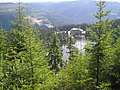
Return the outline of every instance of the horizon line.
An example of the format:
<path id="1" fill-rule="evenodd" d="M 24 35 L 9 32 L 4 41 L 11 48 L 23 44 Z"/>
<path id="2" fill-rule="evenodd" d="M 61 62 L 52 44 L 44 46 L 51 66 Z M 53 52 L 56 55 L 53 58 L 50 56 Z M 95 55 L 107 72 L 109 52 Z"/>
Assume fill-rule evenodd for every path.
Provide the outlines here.
<path id="1" fill-rule="evenodd" d="M 62 1 L 64 0 L 60 1 L 61 0 L 58 1 L 54 0 L 52 1 L 21 1 L 21 3 L 54 3 L 67 2 L 78 1 L 80 0 L 66 0 Z M 0 3 L 19 3 L 15 0 L 13 1 L 0 1 Z M 120 3 L 119 1 L 108 1 L 104 0 L 107 2 L 116 2 Z M 98 0 L 92 0 L 95 1 L 100 1 Z"/>

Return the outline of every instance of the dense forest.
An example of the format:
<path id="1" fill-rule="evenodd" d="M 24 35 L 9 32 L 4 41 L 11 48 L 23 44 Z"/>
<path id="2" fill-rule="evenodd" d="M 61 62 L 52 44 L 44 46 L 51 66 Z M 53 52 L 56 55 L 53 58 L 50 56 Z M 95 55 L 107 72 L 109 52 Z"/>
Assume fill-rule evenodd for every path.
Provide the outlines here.
<path id="1" fill-rule="evenodd" d="M 104 17 L 108 16 L 111 10 L 106 11 L 106 2 L 101 0 L 97 3 L 98 11 L 93 15 L 97 20 L 97 22 L 93 24 L 82 24 L 74 26 L 75 25 L 67 25 L 62 27 L 58 27 L 59 31 L 67 30 L 72 27 L 79 27 L 87 31 L 87 37 L 86 35 L 87 42 L 84 53 L 80 53 L 78 49 L 73 46 L 74 40 L 65 33 L 61 34 L 55 33 L 58 31 L 54 28 L 49 30 L 39 29 L 41 28 L 36 28 L 32 25 L 29 24 L 29 20 L 25 19 L 26 15 L 29 15 L 28 11 L 26 11 L 26 14 L 22 11 L 24 7 L 21 7 L 21 3 L 19 1 L 17 11 L 16 21 L 11 24 L 12 30 L 6 30 L 0 27 L 0 90 L 120 90 L 120 39 L 119 35 L 120 29 L 119 20 L 110 20 L 108 17 L 107 19 Z M 69 59 L 66 63 L 62 58 L 63 54 L 61 48 L 61 40 L 67 37 L 67 41 L 69 52 Z M 91 44 L 92 41 L 95 44 Z"/>

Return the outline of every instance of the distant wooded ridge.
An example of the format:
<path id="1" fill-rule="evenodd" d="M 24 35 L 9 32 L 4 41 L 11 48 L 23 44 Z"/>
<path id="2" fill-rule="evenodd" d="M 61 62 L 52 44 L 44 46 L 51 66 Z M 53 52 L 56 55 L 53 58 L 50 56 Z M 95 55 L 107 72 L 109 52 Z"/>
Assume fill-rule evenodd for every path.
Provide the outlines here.
<path id="1" fill-rule="evenodd" d="M 80 1 L 76 1 L 56 3 L 28 3 L 28 7 L 25 3 L 23 6 L 24 6 L 24 12 L 26 13 L 28 8 L 29 15 L 34 16 L 32 17 L 39 18 L 43 17 L 49 20 L 47 21 L 54 26 L 58 26 L 72 24 L 89 23 L 93 23 L 97 20 L 93 17 L 93 15 L 97 9 L 96 5 L 95 4 L 94 0 L 82 0 Z M 15 3 L 0 3 L 0 22 L 2 23 L 2 27 L 8 29 L 10 29 L 9 23 L 14 20 L 15 13 L 17 6 Z M 108 2 L 105 10 L 112 9 L 112 11 L 108 17 L 111 19 L 119 19 L 120 17 L 119 18 L 120 13 L 119 9 L 120 7 L 120 3 L 114 2 Z"/>

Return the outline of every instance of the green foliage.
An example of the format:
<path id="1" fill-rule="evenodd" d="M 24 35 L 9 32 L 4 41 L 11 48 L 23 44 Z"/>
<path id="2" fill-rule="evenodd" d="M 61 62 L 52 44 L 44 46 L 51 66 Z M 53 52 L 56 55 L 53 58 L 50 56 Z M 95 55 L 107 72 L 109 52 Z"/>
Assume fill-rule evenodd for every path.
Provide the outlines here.
<path id="1" fill-rule="evenodd" d="M 68 42 L 68 46 L 69 52 L 68 51 L 69 55 L 69 62 L 74 62 L 74 59 L 79 53 L 78 49 L 72 45 L 76 42 L 75 41 L 72 37 L 70 37 Z"/>
<path id="2" fill-rule="evenodd" d="M 4 63 L 3 62 L 5 58 L 5 54 L 7 49 L 7 43 L 8 45 L 7 40 L 7 32 L 6 32 L 2 29 L 0 29 L 0 87 L 2 87 L 3 83 L 2 84 L 3 79 L 1 79 L 5 76 L 4 75 L 3 69 L 4 71 L 3 65 Z"/>
<path id="3" fill-rule="evenodd" d="M 80 28 L 84 30 L 85 32 L 86 30 L 89 26 L 87 23 L 83 23 L 81 24 L 73 24 L 60 26 L 58 27 L 59 31 L 69 31 L 73 28 Z"/>
<path id="4" fill-rule="evenodd" d="M 119 26 L 120 26 L 120 19 L 116 19 L 113 23 L 113 27 L 116 28 Z"/>
<path id="5" fill-rule="evenodd" d="M 44 39 L 45 43 L 46 42 L 50 41 L 50 39 L 54 32 L 54 30 L 48 29 L 47 30 L 43 29 L 39 28 L 41 29 L 38 29 L 40 34 L 40 39 Z"/>
<path id="6" fill-rule="evenodd" d="M 0 51 L 1 55 L 0 60 L 1 58 L 0 69 L 1 69 L 0 76 L 0 88 L 3 90 L 42 90 L 50 90 L 46 88 L 54 88 L 54 83 L 57 81 L 53 82 L 51 82 L 51 80 L 53 81 L 54 77 L 54 73 L 52 72 L 48 66 L 47 59 L 46 61 L 45 57 L 47 53 L 44 47 L 43 46 L 43 41 L 39 39 L 39 34 L 38 30 L 35 30 L 31 27 L 29 25 L 23 18 L 20 7 L 19 8 L 17 21 L 17 25 L 15 22 L 13 30 L 7 33 L 8 36 L 3 37 L 4 31 L 0 32 L 1 38 L 1 45 L 0 43 L 1 49 L 2 51 Z M 6 52 L 2 52 L 4 48 Z M 3 56 L 5 53 L 5 58 L 3 58 Z M 7 39 L 7 41 L 9 42 L 5 43 Z M 4 44 L 7 46 L 6 48 L 4 45 Z"/>
<path id="7" fill-rule="evenodd" d="M 104 17 L 108 15 L 111 12 L 109 11 L 104 12 L 106 11 L 104 11 L 105 5 L 105 1 L 101 1 L 96 5 L 98 6 L 98 10 L 94 16 L 98 19 L 98 23 L 97 21 L 94 25 L 92 25 L 89 31 L 90 33 L 90 37 L 89 39 L 96 44 L 93 44 L 91 48 L 85 49 L 89 52 L 90 56 L 89 54 L 90 57 L 89 62 L 89 74 L 92 79 L 93 77 L 93 80 L 89 83 L 92 83 L 93 84 L 91 88 L 94 89 L 99 90 L 100 87 L 102 89 L 101 85 L 104 83 L 106 86 L 108 80 L 106 72 L 107 74 L 109 70 L 109 66 L 110 67 L 112 63 L 110 62 L 112 62 L 113 54 L 113 50 L 112 45 L 113 41 L 112 37 L 112 33 L 114 30 L 112 27 L 112 21 L 108 20 L 110 19 L 104 20 Z"/>
<path id="8" fill-rule="evenodd" d="M 87 65 L 87 59 L 83 56 L 79 54 L 76 55 L 79 55 L 74 58 L 74 62 L 68 62 L 65 68 L 66 69 L 61 70 L 59 73 L 59 78 L 58 76 L 59 80 L 59 88 L 62 88 L 64 90 L 82 90 L 80 89 L 84 90 L 88 90 L 87 88 L 88 82 L 90 79 L 91 78 L 87 78 L 88 74 Z M 57 89 L 60 90 L 62 89 Z"/>
<path id="9" fill-rule="evenodd" d="M 68 32 L 63 32 L 65 31 L 61 32 L 57 32 L 59 33 L 57 35 L 59 39 L 61 44 L 66 44 L 68 40 Z"/>
<path id="10" fill-rule="evenodd" d="M 49 46 L 48 52 L 48 56 L 46 57 L 48 57 L 49 65 L 50 65 L 52 70 L 56 70 L 54 71 L 57 72 L 61 69 L 59 68 L 63 66 L 62 53 L 60 47 L 59 41 L 56 35 L 57 34 L 53 34 L 53 38 L 52 36 L 51 39 Z"/>
<path id="11" fill-rule="evenodd" d="M 54 33 L 55 30 L 46 30 L 46 34 L 45 31 L 41 29 L 36 30 L 31 26 L 25 17 L 22 12 L 23 8 L 21 8 L 21 4 L 19 3 L 18 15 L 16 17 L 16 21 L 13 25 L 12 31 L 6 31 L 0 28 L 0 90 L 119 90 L 120 86 L 120 55 L 119 57 L 120 51 L 120 42 L 119 33 L 120 27 L 113 28 L 113 21 L 106 19 L 105 21 L 105 17 L 111 12 L 109 11 L 104 12 L 105 5 L 105 1 L 101 1 L 97 4 L 98 10 L 94 16 L 99 20 L 90 26 L 89 31 L 89 38 L 85 47 L 85 51 L 82 55 L 77 48 L 72 45 L 76 42 L 73 38 L 69 37 L 69 40 L 68 37 L 68 32 L 64 33 Z M 60 41 L 64 40 L 64 39 L 68 39 L 69 60 L 64 64 L 64 61 L 62 59 L 62 52 L 60 46 Z M 67 30 L 73 26 L 66 26 L 61 28 L 61 32 L 63 28 Z M 81 24 L 81 27 L 85 29 L 87 28 L 87 24 Z"/>
<path id="12" fill-rule="evenodd" d="M 109 78 L 111 85 L 110 86 L 112 90 L 119 90 L 120 86 L 119 87 L 120 83 L 120 38 L 118 39 L 117 40 L 117 41 L 115 45 L 114 52 L 114 56 L 113 61 L 111 67 L 109 71 Z"/>

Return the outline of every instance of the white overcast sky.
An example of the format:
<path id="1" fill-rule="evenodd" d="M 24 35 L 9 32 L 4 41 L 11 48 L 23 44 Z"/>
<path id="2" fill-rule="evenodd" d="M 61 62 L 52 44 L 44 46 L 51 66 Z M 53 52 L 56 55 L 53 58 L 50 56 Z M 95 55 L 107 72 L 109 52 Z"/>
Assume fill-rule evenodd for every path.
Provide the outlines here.
<path id="1" fill-rule="evenodd" d="M 20 0 L 22 2 L 54 2 L 67 1 L 76 1 L 74 0 Z M 18 2 L 19 0 L 0 0 L 0 2 Z"/>
<path id="2" fill-rule="evenodd" d="M 19 1 L 26 2 L 54 2 L 67 1 L 76 1 L 74 0 L 21 0 Z M 20 0 L 0 0 L 0 2 L 13 2 L 18 1 Z M 107 1 L 113 1 L 120 2 L 120 0 L 104 0 Z M 98 1 L 99 1 L 100 0 L 98 0 Z"/>

